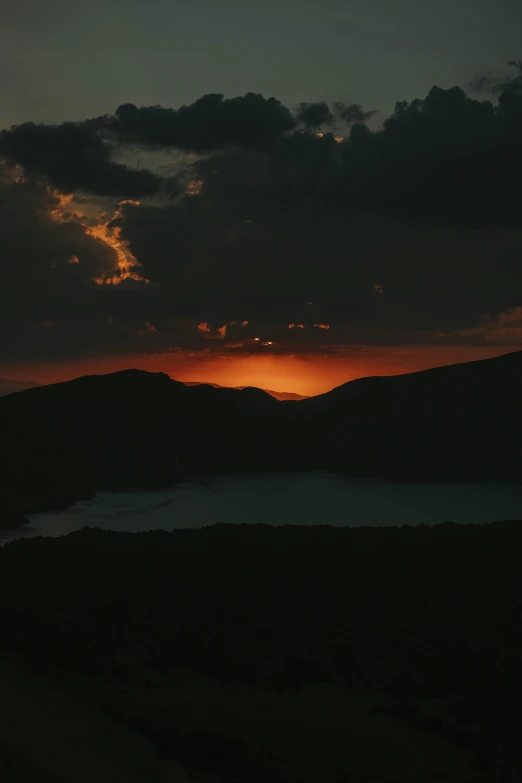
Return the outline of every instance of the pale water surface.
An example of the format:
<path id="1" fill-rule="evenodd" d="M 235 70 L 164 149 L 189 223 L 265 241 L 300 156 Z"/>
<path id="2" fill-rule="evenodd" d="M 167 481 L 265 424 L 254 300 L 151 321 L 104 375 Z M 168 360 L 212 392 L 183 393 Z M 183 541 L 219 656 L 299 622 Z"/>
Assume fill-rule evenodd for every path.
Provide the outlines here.
<path id="1" fill-rule="evenodd" d="M 31 525 L 19 531 L 0 531 L 0 540 L 4 541 L 14 537 L 40 535 L 58 536 L 76 530 L 86 525 L 118 531 L 130 531 L 200 527 L 218 522 L 284 524 L 329 524 L 338 526 L 423 524 L 434 524 L 449 520 L 462 523 L 522 518 L 522 485 L 461 483 L 443 484 L 389 482 L 317 472 L 296 473 L 201 477 L 169 489 L 149 491 L 121 491 L 114 493 L 101 493 L 91 500 L 80 502 L 65 511 L 31 515 Z"/>

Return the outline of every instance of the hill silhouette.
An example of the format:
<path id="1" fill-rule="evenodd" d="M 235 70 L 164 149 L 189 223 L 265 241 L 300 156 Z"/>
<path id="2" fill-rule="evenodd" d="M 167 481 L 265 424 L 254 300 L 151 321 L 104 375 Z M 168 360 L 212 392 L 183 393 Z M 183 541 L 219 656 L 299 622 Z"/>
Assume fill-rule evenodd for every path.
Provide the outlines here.
<path id="1" fill-rule="evenodd" d="M 13 393 L 25 390 L 30 388 L 42 385 L 34 381 L 23 381 L 1 378 L 0 379 L 0 396 L 4 396 Z"/>
<path id="2" fill-rule="evenodd" d="M 362 378 L 340 386 L 327 393 L 302 402 L 298 409 L 319 425 L 314 431 L 314 442 L 328 457 L 329 465 L 400 478 L 522 479 L 522 449 L 520 438 L 522 431 L 522 415 L 518 401 L 522 390 L 522 352 L 518 351 L 490 359 L 452 365 L 398 376 Z"/>
<path id="3" fill-rule="evenodd" d="M 310 398 L 306 395 L 302 395 L 292 392 L 282 392 L 266 389 L 261 390 L 265 392 L 276 399 L 283 401 L 299 401 Z M 208 383 L 215 388 L 233 388 L 238 390 L 242 390 L 248 387 L 243 386 L 225 387 L 216 383 Z M 201 385 L 202 382 L 183 382 L 188 386 L 194 386 Z"/>
<path id="4" fill-rule="evenodd" d="M 102 488 L 164 486 L 195 470 L 240 469 L 245 455 L 244 449 L 249 448 L 257 468 L 268 461 L 265 455 L 259 452 L 254 431 L 241 452 L 239 446 L 259 419 L 265 419 L 269 410 L 280 404 L 259 389 L 232 390 L 201 386 L 190 388 L 162 373 L 128 370 L 102 376 L 87 376 L 71 381 L 32 389 L 5 397 L 0 402 L 0 423 L 3 434 L 4 449 L 0 461 L 0 485 L 9 496 L 18 498 L 23 510 L 63 507 Z"/>
<path id="5" fill-rule="evenodd" d="M 0 399 L 0 419 L 4 448 L 0 460 L 0 488 L 5 526 L 15 507 L 21 512 L 66 506 L 99 490 L 121 487 L 164 486 L 197 472 L 327 469 L 405 479 L 520 480 L 522 460 L 522 351 L 500 357 L 399 376 L 359 379 L 296 405 L 278 401 L 260 389 L 217 388 L 206 384 L 188 386 L 161 373 L 130 370 L 29 389 Z"/>

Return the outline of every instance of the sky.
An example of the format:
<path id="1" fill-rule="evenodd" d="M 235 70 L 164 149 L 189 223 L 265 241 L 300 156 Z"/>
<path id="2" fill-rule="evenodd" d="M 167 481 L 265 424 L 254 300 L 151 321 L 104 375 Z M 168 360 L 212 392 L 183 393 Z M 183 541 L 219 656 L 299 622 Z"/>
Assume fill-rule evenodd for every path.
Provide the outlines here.
<path id="1" fill-rule="evenodd" d="M 510 0 L 366 1 L 191 2 L 95 0 L 83 8 L 58 0 L 23 0 L 0 12 L 0 65 L 6 75 L 0 112 L 0 376 L 49 382 L 133 366 L 167 372 L 174 378 L 315 394 L 363 374 L 395 374 L 522 349 L 522 175 L 522 5 Z"/>

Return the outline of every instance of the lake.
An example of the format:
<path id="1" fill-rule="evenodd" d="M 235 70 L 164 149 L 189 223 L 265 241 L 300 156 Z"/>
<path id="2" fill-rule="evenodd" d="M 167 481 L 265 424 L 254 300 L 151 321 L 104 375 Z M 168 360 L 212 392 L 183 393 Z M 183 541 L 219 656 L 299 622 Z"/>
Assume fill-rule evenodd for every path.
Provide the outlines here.
<path id="1" fill-rule="evenodd" d="M 118 531 L 133 531 L 157 529 L 194 528 L 218 522 L 284 524 L 329 524 L 338 526 L 434 524 L 449 520 L 460 523 L 493 521 L 507 519 L 522 519 L 522 484 L 430 483 L 391 482 L 319 472 L 200 477 L 166 490 L 142 491 L 130 490 L 99 494 L 92 499 L 80 502 L 65 511 L 30 515 L 31 524 L 18 531 L 0 531 L 0 542 L 16 537 L 40 535 L 57 536 L 76 530 L 86 525 Z"/>

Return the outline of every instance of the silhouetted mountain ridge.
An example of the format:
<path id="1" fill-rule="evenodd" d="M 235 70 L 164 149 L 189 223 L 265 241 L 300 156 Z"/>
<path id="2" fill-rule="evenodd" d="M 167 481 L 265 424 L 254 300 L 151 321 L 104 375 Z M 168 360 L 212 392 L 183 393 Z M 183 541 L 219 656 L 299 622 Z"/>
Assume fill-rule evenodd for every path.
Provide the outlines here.
<path id="1" fill-rule="evenodd" d="M 365 378 L 350 382 L 323 395 L 302 402 L 298 408 L 321 426 L 315 434 L 316 445 L 329 456 L 331 463 L 346 470 L 355 470 L 398 478 L 503 479 L 521 480 L 522 476 L 522 418 L 519 401 L 522 390 L 522 351 L 490 359 L 458 364 L 397 376 Z"/>
<path id="2" fill-rule="evenodd" d="M 34 381 L 23 381 L 1 378 L 0 379 L 0 396 L 3 396 L 31 388 L 40 386 L 40 384 Z"/>
<path id="3" fill-rule="evenodd" d="M 98 490 L 130 486 L 163 486 L 195 473 L 323 469 L 409 480 L 522 480 L 522 351 L 501 357 L 398 376 L 358 379 L 298 405 L 278 401 L 258 388 L 240 390 L 203 385 L 188 386 L 162 373 L 128 370 L 107 375 L 92 376 L 12 394 L 0 400 L 0 424 L 3 434 L 0 488 L 6 498 L 0 505 L 25 511 L 69 504 Z"/>
<path id="4" fill-rule="evenodd" d="M 482 381 L 494 373 L 497 384 L 508 378 L 499 377 L 500 372 L 504 377 L 514 373 L 517 378 L 522 371 L 522 351 L 515 351 L 492 358 L 459 363 L 402 374 L 390 376 L 368 376 L 350 381 L 320 395 L 308 398 L 307 405 L 315 407 L 330 405 L 334 402 L 352 400 L 358 394 L 380 387 L 385 387 L 388 393 L 397 389 L 403 389 L 408 385 L 415 385 L 435 382 L 440 388 L 448 382 L 453 391 L 459 382 L 470 383 L 477 381 Z"/>
<path id="5" fill-rule="evenodd" d="M 9 499 L 0 503 L 0 509 L 20 505 L 23 511 L 65 506 L 100 489 L 113 489 L 124 486 L 165 486 L 195 471 L 242 470 L 249 464 L 252 469 L 261 469 L 269 463 L 268 455 L 263 451 L 260 433 L 268 431 L 269 412 L 280 405 L 277 400 L 258 389 L 237 390 L 207 386 L 188 387 L 163 373 L 150 373 L 139 370 L 126 370 L 108 375 L 94 375 L 28 390 L 7 396 L 0 401 L 0 422 L 4 446 L 0 459 L 0 486 Z"/>
<path id="6" fill-rule="evenodd" d="M 280 392 L 263 388 L 262 390 L 271 396 L 281 401 L 300 401 L 308 398 L 308 396 L 299 394 L 292 392 Z M 203 382 L 184 382 L 186 386 L 209 385 L 215 388 L 233 388 L 239 390 L 243 390 L 247 388 L 259 388 L 257 387 L 236 386 L 234 387 L 225 387 L 220 384 L 214 383 L 209 383 L 203 384 Z"/>

